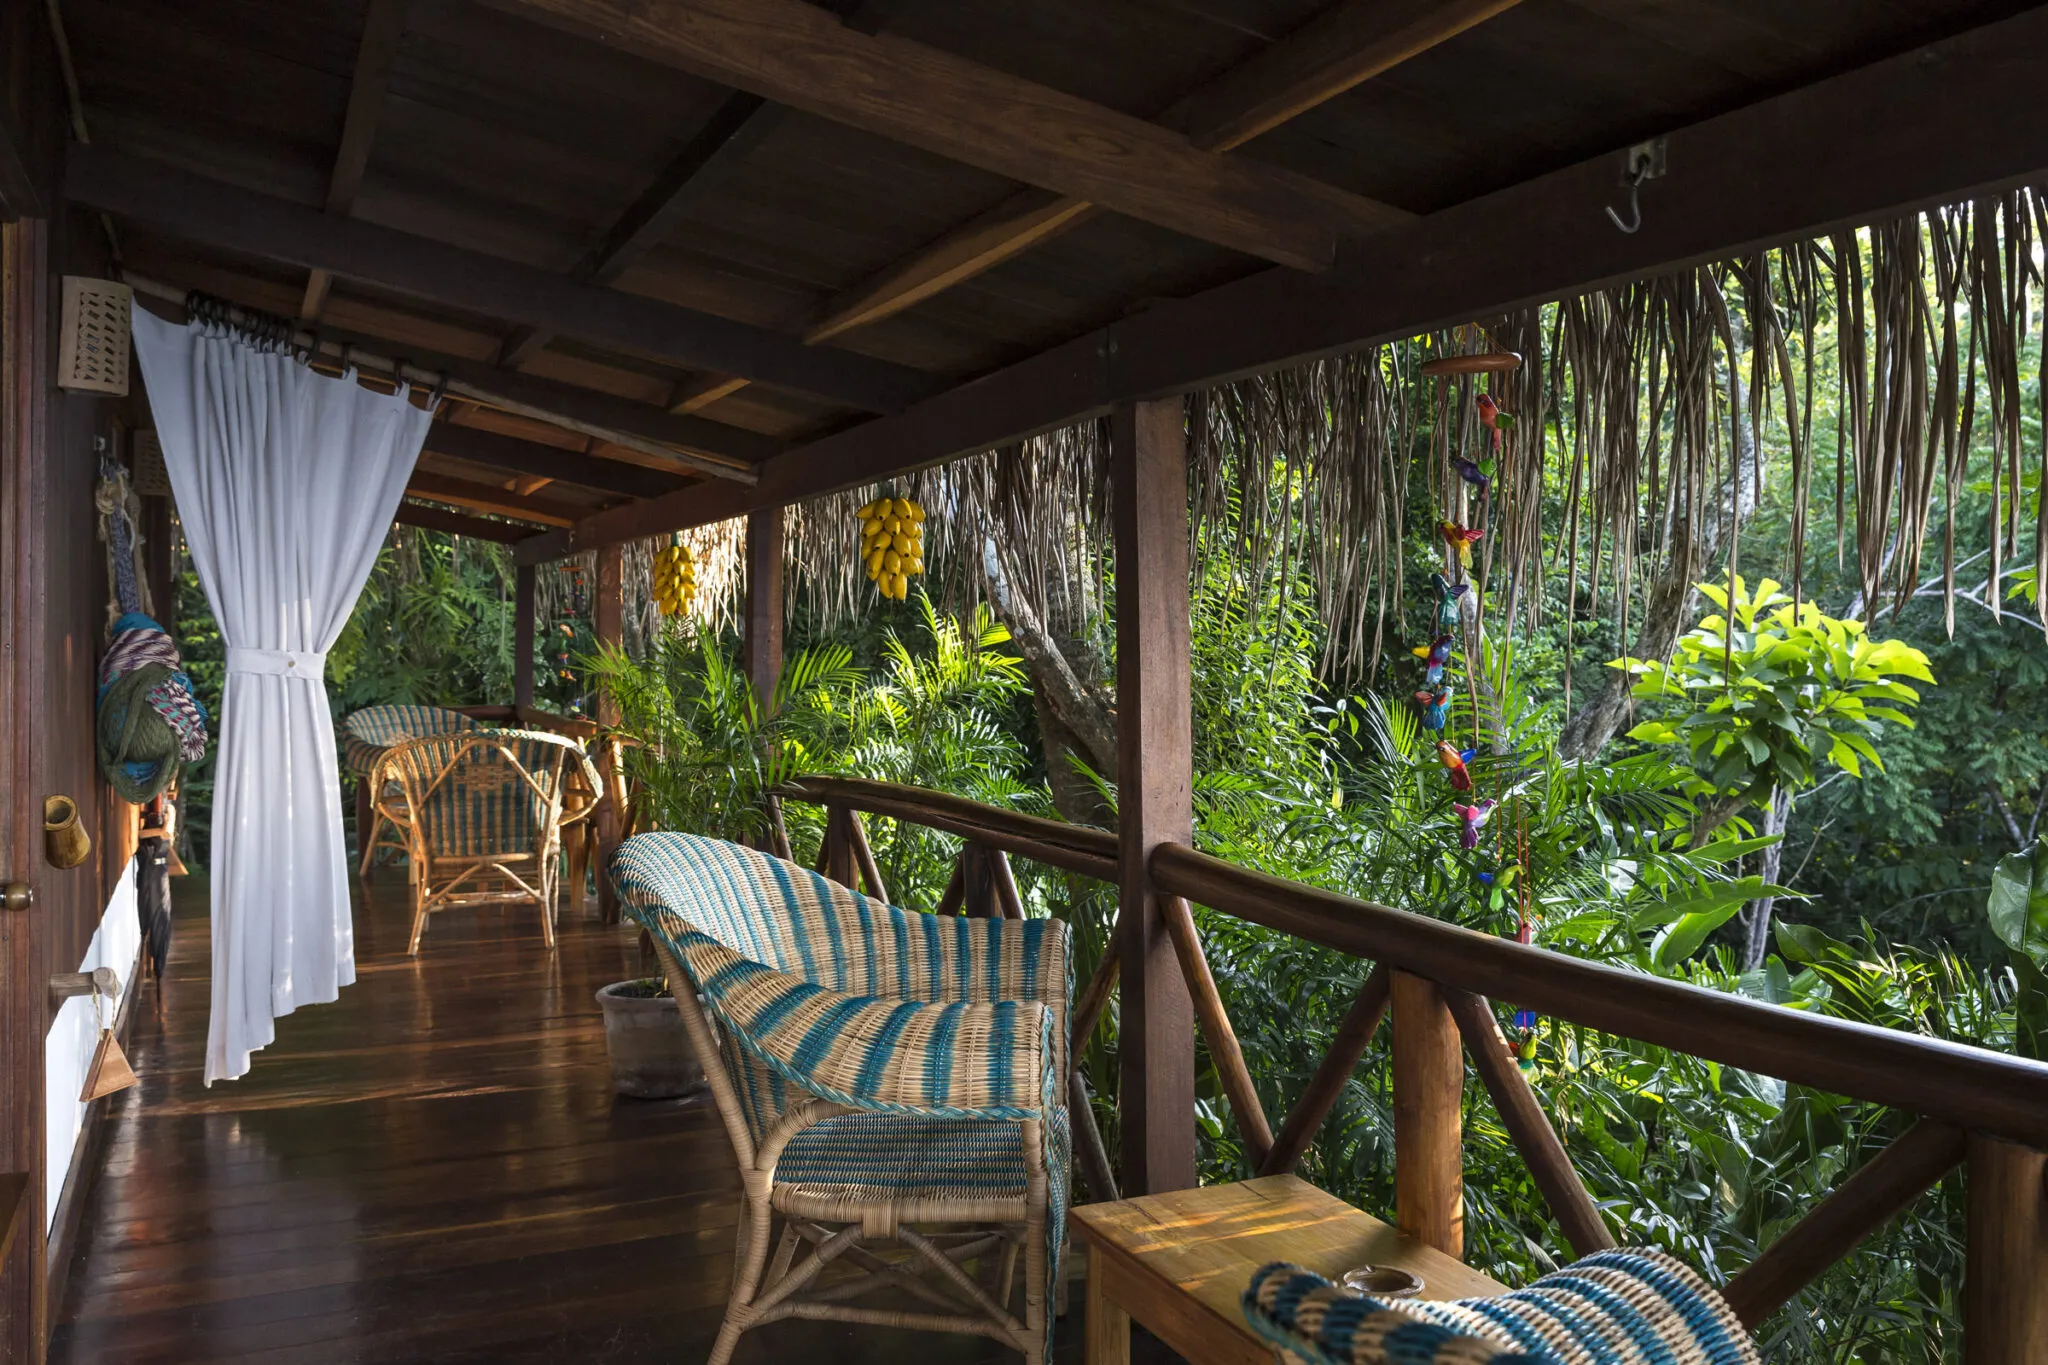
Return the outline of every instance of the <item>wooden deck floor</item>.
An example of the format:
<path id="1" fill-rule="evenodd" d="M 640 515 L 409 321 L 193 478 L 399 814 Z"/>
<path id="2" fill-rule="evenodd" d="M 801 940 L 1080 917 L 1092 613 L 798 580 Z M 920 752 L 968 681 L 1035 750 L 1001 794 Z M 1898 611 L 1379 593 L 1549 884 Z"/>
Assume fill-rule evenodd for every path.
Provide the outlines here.
<path id="1" fill-rule="evenodd" d="M 379 881 L 358 909 L 358 981 L 336 1001 L 278 1020 L 278 1038 L 243 1079 L 203 1088 L 200 1075 L 209 999 L 205 888 L 183 881 L 161 1026 L 145 993 L 131 1051 L 142 1084 L 118 1096 L 52 1341 L 52 1365 L 216 1362 L 513 1365 L 697 1361 L 710 1346 L 728 1286 L 739 1188 L 733 1159 L 708 1102 L 616 1100 L 611 1093 L 596 988 L 639 972 L 633 933 L 565 916 L 558 952 L 545 952 L 530 911 L 453 911 L 434 919 L 419 959 L 408 959 L 402 885 Z M 791 1322 L 750 1334 L 738 1360 L 965 1365 L 1019 1359 L 988 1341 Z M 1061 1327 L 1063 1361 L 1080 1342 L 1079 1296 Z"/>

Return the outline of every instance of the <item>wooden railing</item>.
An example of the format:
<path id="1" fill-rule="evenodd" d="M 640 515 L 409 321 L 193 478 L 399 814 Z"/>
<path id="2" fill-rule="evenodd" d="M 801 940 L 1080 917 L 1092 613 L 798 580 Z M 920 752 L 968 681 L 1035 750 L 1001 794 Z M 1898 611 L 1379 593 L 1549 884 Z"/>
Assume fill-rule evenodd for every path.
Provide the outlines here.
<path id="1" fill-rule="evenodd" d="M 1574 958 L 1239 867 L 1177 844 L 1154 848 L 1147 865 L 1208 1048 L 1248 1154 L 1262 1173 L 1288 1172 L 1300 1161 L 1389 1012 L 1395 1016 L 1393 1058 L 1398 1220 L 1406 1231 L 1460 1255 L 1464 1057 L 1466 1052 L 1569 1245 L 1580 1255 L 1614 1245 L 1612 1235 L 1500 1032 L 1488 997 L 1499 997 L 1559 1020 L 1916 1115 L 1918 1122 L 1779 1237 L 1725 1287 L 1740 1320 L 1754 1328 L 1960 1163 L 1968 1162 L 1966 1360 L 1972 1365 L 2016 1365 L 2048 1359 L 2048 1341 L 2037 1340 L 2048 1272 L 2048 1063 L 1794 1010 Z M 1017 854 L 1071 873 L 1112 881 L 1118 876 L 1118 837 L 919 789 L 855 779 L 808 777 L 781 786 L 770 806 L 784 857 L 780 799 L 822 804 L 827 816 L 821 871 L 886 897 L 860 818 L 862 812 L 949 832 L 967 841 L 940 911 L 1022 915 L 1006 859 Z M 1191 902 L 1375 963 L 1309 1083 L 1275 1135 L 1247 1070 L 1188 908 Z M 1078 1057 L 1100 1021 L 1120 971 L 1115 934 L 1074 1004 L 1072 1046 Z M 1071 1098 L 1082 1174 L 1098 1198 L 1116 1191 L 1077 1069 Z"/>

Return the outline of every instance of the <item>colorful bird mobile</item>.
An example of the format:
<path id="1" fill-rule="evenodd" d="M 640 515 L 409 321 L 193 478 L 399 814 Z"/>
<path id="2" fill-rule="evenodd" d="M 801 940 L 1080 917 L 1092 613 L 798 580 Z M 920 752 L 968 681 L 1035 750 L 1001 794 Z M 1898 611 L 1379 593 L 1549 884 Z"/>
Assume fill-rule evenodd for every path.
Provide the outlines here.
<path id="1" fill-rule="evenodd" d="M 1476 796 L 1474 764 L 1480 753 L 1475 689 L 1473 745 L 1462 748 L 1449 734 L 1453 684 L 1448 674 L 1459 639 L 1467 627 L 1467 604 L 1480 605 L 1473 583 L 1474 548 L 1485 538 L 1498 480 L 1516 452 L 1510 438 L 1517 429 L 1517 419 L 1492 393 L 1480 392 L 1473 397 L 1478 424 L 1485 431 L 1477 451 L 1447 450 L 1444 495 L 1448 505 L 1436 528 L 1444 553 L 1444 569 L 1429 574 L 1431 639 L 1411 651 L 1423 667 L 1423 688 L 1412 693 L 1424 730 L 1433 736 L 1433 751 L 1456 798 L 1450 803 L 1459 850 L 1479 864 L 1471 869 L 1489 907 L 1497 912 L 1514 907 L 1516 941 L 1532 945 L 1537 925 L 1532 910 L 1525 808 L 1516 798 L 1513 860 L 1508 860 L 1497 836 L 1490 851 L 1482 848 L 1490 822 L 1513 792 Z M 1424 364 L 1423 375 L 1440 378 L 1512 374 L 1520 365 L 1519 357 L 1500 351 L 1437 358 Z M 1525 1072 L 1537 1068 L 1538 1015 L 1520 1008 L 1512 1015 L 1513 1033 L 1507 1049 Z"/>

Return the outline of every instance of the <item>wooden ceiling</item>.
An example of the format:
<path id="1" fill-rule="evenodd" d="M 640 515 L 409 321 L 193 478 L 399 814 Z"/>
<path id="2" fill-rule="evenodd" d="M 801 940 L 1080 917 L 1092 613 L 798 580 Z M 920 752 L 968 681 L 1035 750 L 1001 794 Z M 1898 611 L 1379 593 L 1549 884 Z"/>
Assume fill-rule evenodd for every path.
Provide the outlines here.
<path id="1" fill-rule="evenodd" d="M 2033 10 L 2010 0 L 875 0 L 327 0 L 314 6 L 251 0 L 60 0 L 93 146 L 73 151 L 68 197 L 112 213 L 131 274 L 285 315 L 584 422 L 577 432 L 475 403 L 448 403 L 413 489 L 421 500 L 526 524 L 547 553 L 592 541 L 573 526 L 643 534 L 702 491 L 711 510 L 741 495 L 647 449 L 643 436 L 758 468 L 771 492 L 852 441 L 880 450 L 902 434 L 916 464 L 972 445 L 936 434 L 931 416 L 972 400 L 967 380 L 1027 374 L 1135 317 L 1257 290 L 1354 291 L 1372 251 L 1650 136 L 1677 131 Z M 1054 405 L 986 424 L 993 440 L 1080 413 Z M 662 516 L 619 513 L 641 499 L 661 499 Z"/>

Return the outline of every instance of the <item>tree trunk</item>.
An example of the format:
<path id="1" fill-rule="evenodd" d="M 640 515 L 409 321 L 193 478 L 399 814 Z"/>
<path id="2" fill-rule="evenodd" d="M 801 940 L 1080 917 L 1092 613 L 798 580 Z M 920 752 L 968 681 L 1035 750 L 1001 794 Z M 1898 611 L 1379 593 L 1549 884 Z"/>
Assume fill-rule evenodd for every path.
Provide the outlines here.
<path id="1" fill-rule="evenodd" d="M 1783 847 L 1782 838 L 1787 825 L 1791 803 L 1791 792 L 1787 789 L 1777 786 L 1766 803 L 1762 834 L 1780 836 L 1780 841 L 1762 850 L 1759 856 L 1759 872 L 1766 885 L 1775 884 L 1781 872 Z M 1743 970 L 1752 971 L 1762 967 L 1771 941 L 1771 927 L 1775 896 L 1767 894 L 1749 903 L 1741 917 L 1745 932 Z"/>
<path id="2" fill-rule="evenodd" d="M 1726 499 L 1704 526 L 1686 522 L 1674 525 L 1663 572 L 1649 586 L 1642 626 L 1629 652 L 1633 658 L 1668 659 L 1698 603 L 1696 579 L 1720 548 L 1726 529 L 1747 520 L 1756 509 L 1761 455 L 1749 412 L 1748 391 L 1737 363 L 1731 358 L 1728 381 L 1729 398 L 1734 414 L 1737 449 L 1731 502 Z M 1607 674 L 1598 691 L 1566 721 L 1559 742 L 1559 754 L 1568 759 L 1593 759 L 1619 731 L 1628 715 L 1633 676 L 1620 670 L 1602 670 Z M 1739 315 L 1731 315 L 1731 327 L 1739 345 L 1747 345 L 1747 333 Z"/>
<path id="3" fill-rule="evenodd" d="M 993 537 L 983 536 L 982 570 L 991 608 L 1008 629 L 1032 679 L 1034 705 L 1054 808 L 1068 823 L 1114 828 L 1113 808 L 1098 786 L 1076 767 L 1077 762 L 1108 781 L 1115 781 L 1118 749 L 1115 706 L 1104 690 L 1091 686 L 1069 659 L 1070 648 L 1053 635 L 1014 581 Z"/>

